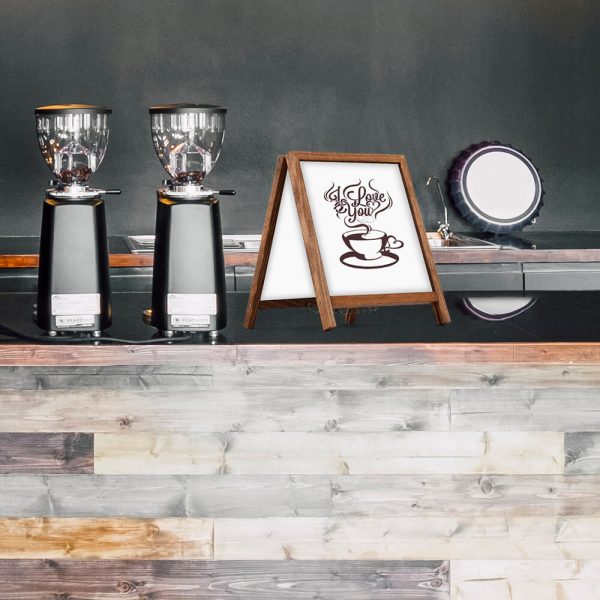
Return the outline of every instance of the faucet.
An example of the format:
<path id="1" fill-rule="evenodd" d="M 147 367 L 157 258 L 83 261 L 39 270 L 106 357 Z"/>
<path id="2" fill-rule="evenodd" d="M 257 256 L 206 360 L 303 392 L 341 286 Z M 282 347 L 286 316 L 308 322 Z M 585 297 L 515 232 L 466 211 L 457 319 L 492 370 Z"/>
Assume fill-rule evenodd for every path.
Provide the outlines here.
<path id="1" fill-rule="evenodd" d="M 437 187 L 439 195 L 443 205 L 444 211 L 444 221 L 442 222 L 438 220 L 438 227 L 437 232 L 446 240 L 450 238 L 451 234 L 450 230 L 450 226 L 448 222 L 448 214 L 447 207 L 444 196 L 441 189 L 440 183 L 438 178 L 434 176 L 430 176 L 426 181 L 426 185 L 430 186 L 431 182 L 434 181 Z"/>

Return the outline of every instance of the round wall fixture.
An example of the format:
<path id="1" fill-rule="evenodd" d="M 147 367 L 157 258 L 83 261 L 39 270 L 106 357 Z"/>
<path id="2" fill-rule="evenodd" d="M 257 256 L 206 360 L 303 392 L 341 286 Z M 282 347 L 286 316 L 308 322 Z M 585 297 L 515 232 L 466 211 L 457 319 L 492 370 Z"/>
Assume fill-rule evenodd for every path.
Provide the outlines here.
<path id="1" fill-rule="evenodd" d="M 453 163 L 448 176 L 448 186 L 454 202 L 463 217 L 482 231 L 497 233 L 507 233 L 519 230 L 534 221 L 542 207 L 542 198 L 544 193 L 540 176 L 535 166 L 523 153 L 507 145 L 496 142 L 484 142 L 470 147 L 461 153 Z"/>

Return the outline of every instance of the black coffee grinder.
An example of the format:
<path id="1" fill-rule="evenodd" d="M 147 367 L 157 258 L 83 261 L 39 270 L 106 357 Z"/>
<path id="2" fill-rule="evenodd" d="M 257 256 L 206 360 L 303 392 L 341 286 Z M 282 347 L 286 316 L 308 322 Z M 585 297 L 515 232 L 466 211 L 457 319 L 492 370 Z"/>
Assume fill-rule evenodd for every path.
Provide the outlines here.
<path id="1" fill-rule="evenodd" d="M 117 194 L 121 190 L 102 190 L 90 188 L 86 183 L 102 162 L 108 143 L 108 117 L 110 109 L 95 106 L 70 104 L 39 107 L 35 111 L 39 145 L 45 160 L 55 177 L 47 191 L 43 207 L 39 259 L 37 306 L 34 317 L 38 326 L 52 335 L 67 332 L 89 332 L 96 337 L 111 324 L 111 312 L 107 232 L 104 204 L 100 194 Z"/>
<path id="2" fill-rule="evenodd" d="M 211 105 L 193 104 L 174 104 L 150 107 L 152 140 L 158 157 L 172 179 L 162 181 L 164 186 L 157 191 L 157 202 L 152 298 L 152 310 L 146 312 L 146 321 L 170 338 L 177 332 L 193 333 L 206 332 L 214 339 L 227 324 L 225 273 L 218 194 L 235 194 L 232 190 L 217 191 L 203 188 L 203 181 L 218 159 L 224 138 L 226 108 Z"/>

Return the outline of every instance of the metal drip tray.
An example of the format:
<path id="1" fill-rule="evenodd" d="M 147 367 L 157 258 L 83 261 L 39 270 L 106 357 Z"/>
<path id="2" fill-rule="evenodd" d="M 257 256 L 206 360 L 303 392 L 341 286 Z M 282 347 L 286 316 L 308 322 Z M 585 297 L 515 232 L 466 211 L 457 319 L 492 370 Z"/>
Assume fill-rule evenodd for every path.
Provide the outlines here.
<path id="1" fill-rule="evenodd" d="M 236 235 L 228 234 L 223 236 L 223 247 L 226 252 L 232 252 L 257 253 L 260 246 L 261 235 Z M 155 235 L 135 235 L 125 237 L 125 241 L 131 253 L 136 254 L 150 254 L 154 252 Z"/>
<path id="2" fill-rule="evenodd" d="M 501 246 L 492 242 L 464 235 L 453 233 L 446 239 L 438 232 L 427 232 L 428 241 L 431 248 L 440 249 L 446 248 L 451 249 L 461 248 L 470 249 L 481 249 L 498 250 Z"/>

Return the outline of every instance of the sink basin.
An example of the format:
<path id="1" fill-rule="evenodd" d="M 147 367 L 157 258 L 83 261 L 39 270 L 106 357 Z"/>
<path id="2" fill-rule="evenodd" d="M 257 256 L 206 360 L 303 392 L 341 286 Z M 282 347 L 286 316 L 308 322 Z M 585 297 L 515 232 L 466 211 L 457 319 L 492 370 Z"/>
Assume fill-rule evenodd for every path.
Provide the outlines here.
<path id="1" fill-rule="evenodd" d="M 439 232 L 427 232 L 427 237 L 431 248 L 440 249 L 446 248 L 485 249 L 496 250 L 501 247 L 497 244 L 484 240 L 460 234 L 451 233 L 449 238 L 445 239 Z"/>

